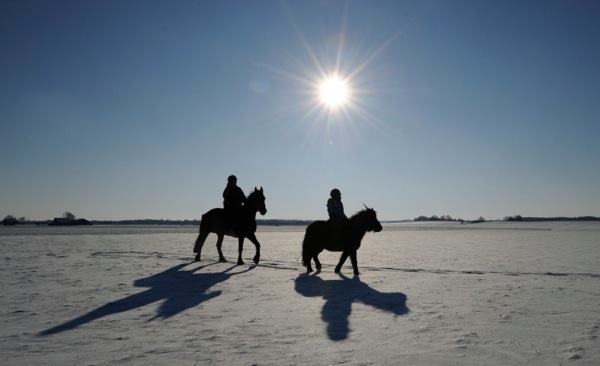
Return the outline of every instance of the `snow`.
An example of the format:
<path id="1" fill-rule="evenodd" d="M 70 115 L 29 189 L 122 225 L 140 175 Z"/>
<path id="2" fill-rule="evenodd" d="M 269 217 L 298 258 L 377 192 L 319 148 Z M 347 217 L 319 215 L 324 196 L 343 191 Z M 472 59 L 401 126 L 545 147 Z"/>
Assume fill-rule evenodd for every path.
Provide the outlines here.
<path id="1" fill-rule="evenodd" d="M 202 262 L 193 262 L 192 246 L 198 232 L 196 227 L 0 227 L 0 246 L 3 252 L 0 281 L 2 288 L 0 325 L 1 365 L 368 365 L 600 365 L 600 269 L 600 223 L 563 222 L 543 223 L 498 222 L 462 225 L 458 223 L 413 223 L 387 224 L 381 233 L 367 233 L 357 257 L 361 276 L 354 276 L 348 260 L 340 276 L 332 272 L 340 253 L 321 253 L 322 273 L 307 275 L 301 265 L 300 252 L 305 227 L 259 227 L 257 237 L 262 244 L 260 265 L 236 266 L 237 241 L 227 237 L 222 247 L 230 263 L 217 263 L 216 236 L 210 235 L 202 250 Z M 255 253 L 252 243 L 245 243 L 244 258 L 248 264 Z"/>

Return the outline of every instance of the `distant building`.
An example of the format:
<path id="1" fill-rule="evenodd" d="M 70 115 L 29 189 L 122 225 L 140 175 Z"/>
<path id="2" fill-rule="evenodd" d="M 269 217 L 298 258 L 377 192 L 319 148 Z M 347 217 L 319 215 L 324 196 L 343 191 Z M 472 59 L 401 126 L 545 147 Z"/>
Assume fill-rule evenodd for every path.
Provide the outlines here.
<path id="1" fill-rule="evenodd" d="M 75 220 L 67 218 L 61 218 L 63 217 L 59 218 L 54 218 L 53 221 L 49 222 L 48 225 L 51 226 L 68 226 L 87 225 L 93 225 L 88 220 L 84 219 L 77 219 Z"/>
<path id="2" fill-rule="evenodd" d="M 54 226 L 65 226 L 72 225 L 70 220 L 67 218 L 54 218 L 54 220 L 53 221 L 49 223 L 49 225 Z"/>

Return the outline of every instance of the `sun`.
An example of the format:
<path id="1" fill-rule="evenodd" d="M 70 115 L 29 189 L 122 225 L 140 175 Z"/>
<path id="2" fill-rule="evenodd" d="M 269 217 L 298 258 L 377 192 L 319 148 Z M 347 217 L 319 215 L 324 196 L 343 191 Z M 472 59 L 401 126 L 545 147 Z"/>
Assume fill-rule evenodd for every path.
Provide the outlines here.
<path id="1" fill-rule="evenodd" d="M 326 106 L 333 109 L 338 108 L 344 106 L 348 102 L 349 96 L 349 92 L 348 83 L 344 80 L 336 76 L 335 76 L 324 79 L 319 86 L 319 98 L 321 103 Z"/>

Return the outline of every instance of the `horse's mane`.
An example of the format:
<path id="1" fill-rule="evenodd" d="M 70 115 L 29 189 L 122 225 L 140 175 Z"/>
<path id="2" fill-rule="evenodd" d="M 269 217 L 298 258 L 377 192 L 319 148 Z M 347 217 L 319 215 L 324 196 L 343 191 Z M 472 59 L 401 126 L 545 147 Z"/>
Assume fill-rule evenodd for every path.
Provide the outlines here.
<path id="1" fill-rule="evenodd" d="M 262 194 L 262 190 L 256 189 L 256 188 L 249 194 L 248 194 L 246 203 L 247 202 L 251 201 L 256 198 L 257 195 Z"/>
<path id="2" fill-rule="evenodd" d="M 376 211 L 373 209 L 365 206 L 365 209 L 362 210 L 357 212 L 350 217 L 350 219 L 354 218 L 358 218 L 364 216 L 368 214 L 375 214 L 376 216 Z"/>
<path id="3" fill-rule="evenodd" d="M 250 200 L 255 197 L 258 191 L 253 190 L 249 195 L 248 194 L 247 200 Z"/>
<path id="4" fill-rule="evenodd" d="M 247 200 L 251 199 L 249 198 L 254 198 L 256 195 L 260 193 L 260 190 L 259 190 L 255 188 L 248 196 Z"/>

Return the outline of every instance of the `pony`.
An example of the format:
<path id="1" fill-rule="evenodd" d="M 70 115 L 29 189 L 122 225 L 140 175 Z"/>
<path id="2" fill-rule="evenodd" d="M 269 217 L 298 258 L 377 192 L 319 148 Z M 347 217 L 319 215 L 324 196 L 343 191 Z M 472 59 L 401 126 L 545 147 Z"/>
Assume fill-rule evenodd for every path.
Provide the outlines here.
<path id="1" fill-rule="evenodd" d="M 222 243 L 225 235 L 231 236 L 238 239 L 239 248 L 238 265 L 243 265 L 242 255 L 244 238 L 248 238 L 256 247 L 256 253 L 253 259 L 254 263 L 258 265 L 260 258 L 260 244 L 255 235 L 256 229 L 256 213 L 260 212 L 261 216 L 267 213 L 263 188 L 258 189 L 255 187 L 254 191 L 250 193 L 245 203 L 240 210 L 239 214 L 235 218 L 235 222 L 232 226 L 227 224 L 224 209 L 220 208 L 214 208 L 202 215 L 198 236 L 195 242 L 193 252 L 198 254 L 195 257 L 195 261 L 200 261 L 202 247 L 207 237 L 211 233 L 215 233 L 218 237 L 216 245 L 219 256 L 219 262 L 227 262 L 222 252 Z"/>
<path id="2" fill-rule="evenodd" d="M 378 220 L 375 210 L 365 205 L 365 209 L 355 214 L 346 220 L 340 221 L 316 221 L 310 224 L 306 229 L 302 247 L 302 263 L 306 268 L 308 273 L 312 272 L 311 260 L 314 260 L 317 273 L 321 271 L 321 264 L 317 256 L 325 249 L 337 252 L 342 252 L 339 262 L 335 268 L 335 273 L 340 273 L 341 268 L 349 255 L 351 260 L 355 276 L 359 274 L 357 262 L 357 251 L 360 247 L 362 238 L 368 231 L 378 232 L 382 231 L 382 226 Z"/>

